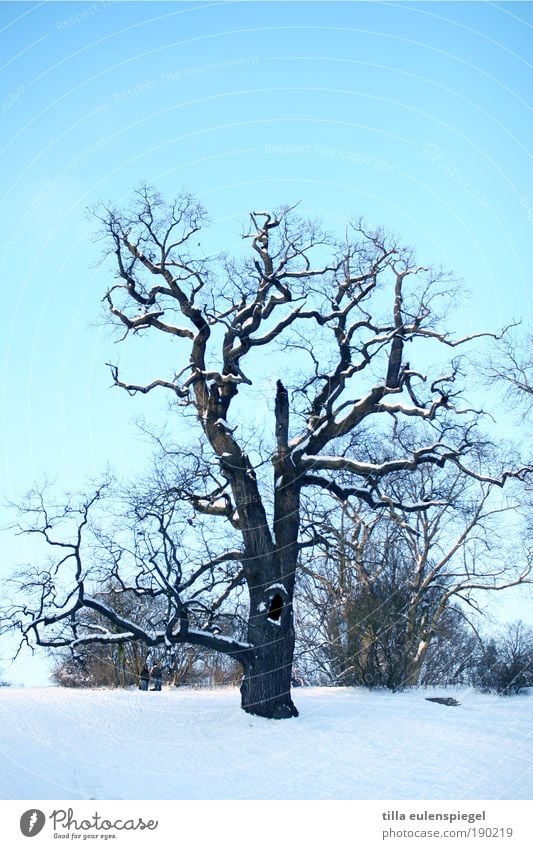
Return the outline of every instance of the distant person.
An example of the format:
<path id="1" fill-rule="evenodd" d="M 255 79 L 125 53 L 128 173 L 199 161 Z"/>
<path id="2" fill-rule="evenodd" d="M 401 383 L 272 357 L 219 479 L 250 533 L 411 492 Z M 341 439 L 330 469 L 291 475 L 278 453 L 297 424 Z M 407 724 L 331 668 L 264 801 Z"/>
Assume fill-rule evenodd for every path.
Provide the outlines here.
<path id="1" fill-rule="evenodd" d="M 150 674 L 148 669 L 146 665 L 142 669 L 140 673 L 139 689 L 142 690 L 147 691 L 149 682 Z"/>
<path id="2" fill-rule="evenodd" d="M 161 691 L 162 683 L 162 677 L 163 673 L 159 665 L 155 664 L 151 671 L 151 676 L 154 684 L 153 691 Z"/>

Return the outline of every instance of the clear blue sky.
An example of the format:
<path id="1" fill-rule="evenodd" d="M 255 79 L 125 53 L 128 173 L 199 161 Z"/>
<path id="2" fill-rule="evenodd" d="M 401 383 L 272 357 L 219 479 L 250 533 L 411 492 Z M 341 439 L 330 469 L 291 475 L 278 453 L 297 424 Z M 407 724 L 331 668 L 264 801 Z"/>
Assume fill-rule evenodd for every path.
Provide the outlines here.
<path id="1" fill-rule="evenodd" d="M 132 357 L 161 376 L 162 369 L 147 339 L 141 352 L 117 351 L 107 330 L 99 327 L 100 300 L 110 278 L 110 269 L 93 267 L 99 254 L 85 209 L 103 198 L 123 202 L 142 179 L 154 184 L 169 197 L 183 187 L 197 193 L 212 213 L 218 240 L 240 246 L 241 225 L 250 210 L 300 201 L 302 213 L 323 216 L 334 227 L 360 214 L 401 234 L 425 264 L 442 262 L 463 277 L 473 295 L 458 319 L 458 331 L 497 327 L 517 317 L 531 320 L 531 249 L 533 230 L 532 108 L 533 5 L 529 3 L 334 3 L 330 2 L 186 3 L 5 3 L 0 4 L 0 196 L 1 334 L 0 338 L 2 445 L 0 456 L 0 498 L 14 499 L 46 474 L 63 487 L 76 488 L 110 462 L 120 471 L 135 469 L 147 451 L 131 423 L 138 414 L 164 408 L 164 399 L 134 400 L 112 389 L 106 360 Z M 0 568 L 4 573 L 18 555 L 18 546 L 6 541 Z M 40 666 L 27 664 L 21 676 L 38 681 Z"/>

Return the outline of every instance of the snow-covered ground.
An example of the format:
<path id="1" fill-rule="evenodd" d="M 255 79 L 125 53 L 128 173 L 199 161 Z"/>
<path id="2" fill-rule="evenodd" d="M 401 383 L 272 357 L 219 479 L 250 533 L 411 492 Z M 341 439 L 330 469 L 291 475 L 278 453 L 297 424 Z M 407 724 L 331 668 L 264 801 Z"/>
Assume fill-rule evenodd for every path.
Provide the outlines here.
<path id="1" fill-rule="evenodd" d="M 271 721 L 247 715 L 240 710 L 238 690 L 164 690 L 160 693 L 101 689 L 89 691 L 54 688 L 4 689 L 0 689 L 0 798 L 7 799 L 425 799 L 530 799 L 533 789 L 533 694 L 508 699 L 469 691 L 417 690 L 399 694 L 346 689 L 300 688 L 293 693 L 301 715 L 297 720 Z M 426 701 L 425 696 L 453 695 L 462 703 L 457 707 L 448 707 Z"/>

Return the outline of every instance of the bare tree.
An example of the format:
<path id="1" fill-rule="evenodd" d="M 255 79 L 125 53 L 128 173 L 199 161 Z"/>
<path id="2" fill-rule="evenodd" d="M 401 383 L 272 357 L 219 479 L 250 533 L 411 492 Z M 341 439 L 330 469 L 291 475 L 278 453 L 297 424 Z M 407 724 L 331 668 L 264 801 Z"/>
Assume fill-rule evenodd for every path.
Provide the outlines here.
<path id="1" fill-rule="evenodd" d="M 498 342 L 496 348 L 489 356 L 486 362 L 482 364 L 481 370 L 487 381 L 492 385 L 498 383 L 503 386 L 506 391 L 506 398 L 516 404 L 526 417 L 531 413 L 531 398 L 533 394 L 533 332 L 519 334 L 514 326 L 507 331 Z"/>
<path id="2" fill-rule="evenodd" d="M 417 684 L 426 666 L 431 656 L 436 657 L 435 642 L 443 644 L 460 617 L 468 624 L 471 616 L 481 612 L 484 594 L 531 582 L 531 558 L 526 545 L 521 545 L 524 515 L 519 491 L 504 500 L 493 485 L 467 477 L 459 470 L 440 469 L 435 466 L 421 466 L 407 475 L 403 472 L 390 480 L 390 491 L 397 504 L 431 499 L 434 503 L 425 510 L 409 514 L 399 506 L 390 512 L 369 511 L 364 504 L 343 503 L 340 511 L 327 511 L 321 520 L 315 506 L 313 512 L 318 543 L 301 566 L 300 597 L 305 608 L 314 611 L 303 631 L 303 650 L 334 683 L 384 686 L 395 689 Z M 460 661 L 454 665 L 456 678 L 462 670 Z M 411 432 L 407 440 L 412 444 L 414 436 Z"/>
<path id="3" fill-rule="evenodd" d="M 465 618 L 464 612 L 459 606 L 451 605 L 442 616 L 437 630 L 426 653 L 419 680 L 419 684 L 423 686 L 470 685 L 472 684 L 483 646 L 479 633 L 471 621 Z"/>
<path id="4" fill-rule="evenodd" d="M 481 656 L 474 678 L 477 687 L 485 692 L 496 692 L 503 695 L 516 695 L 524 688 L 533 686 L 533 629 L 522 622 L 518 621 L 508 625 L 506 629 L 500 634 L 488 641 Z"/>
<path id="5" fill-rule="evenodd" d="M 172 401 L 176 420 L 198 433 L 201 449 L 195 456 L 184 429 L 182 452 L 190 455 L 186 465 L 138 510 L 138 523 L 150 523 L 149 540 L 137 537 L 128 558 L 122 554 L 119 541 L 107 546 L 108 568 L 125 591 L 166 595 L 166 626 L 149 628 L 125 619 L 91 593 L 79 541 L 92 504 L 86 501 L 74 539 L 59 550 L 74 568 L 70 592 L 59 599 L 55 568 L 45 573 L 40 603 L 19 616 L 24 636 L 46 645 L 64 643 L 67 635 L 53 636 L 56 625 L 75 622 L 72 643 L 139 640 L 150 646 L 189 643 L 231 655 L 243 666 L 242 707 L 248 712 L 276 719 L 298 715 L 290 691 L 295 634 L 292 606 L 296 572 L 302 550 L 314 543 L 314 532 L 300 519 L 301 493 L 311 490 L 333 493 L 341 502 L 355 497 L 372 509 L 385 508 L 417 515 L 441 500 L 400 498 L 387 486 L 397 472 L 451 464 L 463 474 L 502 486 L 509 477 L 524 477 L 525 468 L 495 472 L 469 465 L 476 444 L 475 425 L 480 416 L 461 396 L 461 359 L 447 357 L 486 332 L 455 338 L 439 324 L 453 298 L 453 282 L 445 273 L 416 265 L 411 252 L 379 230 L 368 232 L 360 222 L 351 223 L 340 241 L 327 234 L 319 223 L 301 220 L 292 209 L 252 213 L 245 238 L 251 249 L 249 260 L 206 255 L 197 235 L 206 222 L 205 210 L 187 193 L 170 204 L 145 185 L 137 191 L 132 207 L 126 211 L 107 206 L 97 213 L 117 277 L 103 299 L 124 338 L 155 333 L 174 342 L 174 368 L 135 382 L 123 376 L 116 364 L 110 364 L 114 384 L 132 395 L 163 389 Z M 394 424 L 405 420 L 430 426 L 430 438 L 409 448 L 393 439 L 388 457 L 376 460 L 357 447 L 357 435 L 370 428 L 379 435 L 385 420 Z M 270 373 L 279 369 L 275 393 L 268 399 L 269 441 L 255 442 L 254 387 L 268 354 L 277 351 L 283 354 L 269 364 Z M 244 586 L 249 601 L 245 638 L 217 633 L 216 617 Z M 108 618 L 116 630 L 85 633 L 79 614 L 87 606 Z M 177 551 L 180 532 L 183 550 L 191 543 L 197 563 L 193 569 Z M 39 529 L 51 545 L 58 545 L 42 512 Z M 197 531 L 194 544 L 180 512 L 193 511 L 192 525 Z M 350 436 L 350 450 L 334 448 Z M 197 557 L 201 543 L 206 542 L 205 560 Z M 470 425 L 454 429 L 456 419 Z"/>

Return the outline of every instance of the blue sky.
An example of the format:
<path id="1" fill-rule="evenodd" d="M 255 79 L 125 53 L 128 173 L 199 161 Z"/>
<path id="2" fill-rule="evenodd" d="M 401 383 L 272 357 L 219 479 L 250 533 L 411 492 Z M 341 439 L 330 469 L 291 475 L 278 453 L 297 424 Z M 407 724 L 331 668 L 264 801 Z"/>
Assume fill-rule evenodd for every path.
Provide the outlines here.
<path id="1" fill-rule="evenodd" d="M 94 267 L 100 253 L 85 209 L 103 199 L 124 202 L 142 179 L 171 196 L 183 187 L 196 193 L 212 213 L 215 242 L 240 249 L 242 227 L 250 210 L 300 201 L 303 214 L 322 215 L 333 229 L 356 215 L 400 233 L 425 264 L 443 263 L 463 278 L 472 295 L 455 319 L 457 332 L 495 328 L 518 317 L 531 321 L 531 247 L 533 231 L 532 82 L 533 5 L 529 3 L 239 3 L 5 2 L 0 5 L 0 94 L 2 329 L 0 338 L 2 445 L 0 452 L 0 498 L 13 500 L 44 475 L 73 490 L 110 463 L 126 473 L 144 462 L 146 448 L 132 424 L 135 416 L 165 411 L 164 399 L 133 400 L 110 387 L 107 359 L 140 362 L 160 375 L 163 367 L 147 341 L 142 350 L 119 351 L 101 322 L 101 298 L 112 273 L 109 267 Z M 17 557 L 19 548 L 12 540 L 4 546 L 5 570 Z M 35 663 L 23 670 L 28 681 L 39 674 Z"/>

